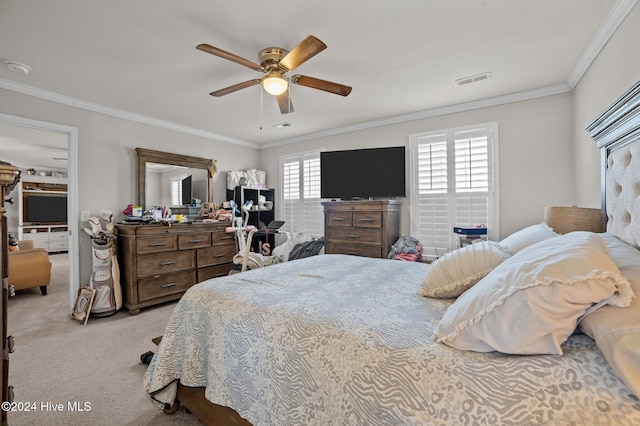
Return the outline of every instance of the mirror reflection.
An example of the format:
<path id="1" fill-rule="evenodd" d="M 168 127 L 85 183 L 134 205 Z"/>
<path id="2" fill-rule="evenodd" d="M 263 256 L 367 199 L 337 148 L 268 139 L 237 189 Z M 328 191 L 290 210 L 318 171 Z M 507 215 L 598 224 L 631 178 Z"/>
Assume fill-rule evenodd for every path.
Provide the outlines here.
<path id="1" fill-rule="evenodd" d="M 145 175 L 145 206 L 148 208 L 154 206 L 160 207 L 165 206 L 173 208 L 183 206 L 204 203 L 208 202 L 207 195 L 208 183 L 207 170 L 157 163 L 147 163 Z"/>

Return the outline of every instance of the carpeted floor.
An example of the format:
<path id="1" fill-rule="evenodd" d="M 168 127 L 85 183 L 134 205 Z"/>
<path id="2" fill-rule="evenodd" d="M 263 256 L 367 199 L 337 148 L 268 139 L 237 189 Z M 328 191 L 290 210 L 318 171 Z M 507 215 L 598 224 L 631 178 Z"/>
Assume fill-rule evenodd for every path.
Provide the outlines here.
<path id="1" fill-rule="evenodd" d="M 173 415 L 166 415 L 154 404 L 144 390 L 142 379 L 147 366 L 140 362 L 140 355 L 154 347 L 151 338 L 161 335 L 175 302 L 144 310 L 137 316 L 131 316 L 124 310 L 105 318 L 90 318 L 86 326 L 70 318 L 69 311 L 68 254 L 52 254 L 52 279 L 46 296 L 42 296 L 39 289 L 23 290 L 8 300 L 8 334 L 15 337 L 15 352 L 10 355 L 9 383 L 14 389 L 16 402 L 27 403 L 34 411 L 8 412 L 8 421 L 11 426 L 31 425 L 199 425 L 199 421 L 182 407 Z M 84 407 L 86 402 L 87 411 L 69 410 L 69 405 Z M 64 409 L 54 411 L 61 404 Z"/>

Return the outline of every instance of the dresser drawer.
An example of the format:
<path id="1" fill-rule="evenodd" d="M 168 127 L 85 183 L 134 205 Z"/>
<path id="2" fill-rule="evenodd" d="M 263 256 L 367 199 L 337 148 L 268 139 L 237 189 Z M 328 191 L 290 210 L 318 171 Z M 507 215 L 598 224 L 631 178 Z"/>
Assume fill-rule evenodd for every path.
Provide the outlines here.
<path id="1" fill-rule="evenodd" d="M 350 211 L 336 211 L 332 212 L 327 212 L 326 214 L 327 226 L 342 226 L 349 227 L 353 225 L 352 220 L 354 214 Z"/>
<path id="2" fill-rule="evenodd" d="M 348 228 L 332 227 L 325 227 L 325 240 L 332 242 L 340 242 L 356 244 L 361 244 L 382 245 L 382 233 L 381 229 L 371 228 L 356 228 L 352 227 Z"/>
<path id="3" fill-rule="evenodd" d="M 197 249 L 197 268 L 231 262 L 237 251 L 235 245 L 229 244 L 222 244 L 205 248 Z"/>
<path id="4" fill-rule="evenodd" d="M 169 272 L 173 272 L 183 270 L 195 268 L 194 251 L 174 251 L 176 252 L 171 252 L 143 255 L 139 256 L 137 260 L 137 277 L 146 277 Z"/>
<path id="5" fill-rule="evenodd" d="M 178 234 L 178 244 L 179 250 L 191 249 L 211 246 L 211 232 L 206 233 L 190 234 Z"/>
<path id="6" fill-rule="evenodd" d="M 222 265 L 214 266 L 198 269 L 197 273 L 198 283 L 209 279 L 214 278 L 220 277 L 228 275 L 229 271 L 231 270 L 233 265 L 231 263 L 227 263 Z"/>
<path id="7" fill-rule="evenodd" d="M 380 228 L 382 223 L 382 217 L 380 212 L 353 212 L 353 226 L 358 227 L 369 227 Z"/>
<path id="8" fill-rule="evenodd" d="M 138 238 L 136 245 L 136 253 L 138 254 L 157 253 L 167 251 L 173 251 L 178 249 L 177 235 L 162 235 L 164 236 Z"/>
<path id="9" fill-rule="evenodd" d="M 149 300 L 169 295 L 183 292 L 195 284 L 195 271 L 187 271 L 183 272 L 161 275 L 149 278 L 139 279 L 137 287 L 139 303 Z"/>
<path id="10" fill-rule="evenodd" d="M 355 244 L 325 244 L 325 253 L 330 254 L 344 254 L 375 258 L 386 258 L 386 253 L 382 253 L 382 248 L 378 246 L 371 246 Z"/>
<path id="11" fill-rule="evenodd" d="M 226 233 L 223 228 L 222 230 L 216 231 L 213 233 L 212 238 L 212 244 L 224 243 L 225 244 L 231 244 L 235 245 L 235 234 L 233 233 Z"/>

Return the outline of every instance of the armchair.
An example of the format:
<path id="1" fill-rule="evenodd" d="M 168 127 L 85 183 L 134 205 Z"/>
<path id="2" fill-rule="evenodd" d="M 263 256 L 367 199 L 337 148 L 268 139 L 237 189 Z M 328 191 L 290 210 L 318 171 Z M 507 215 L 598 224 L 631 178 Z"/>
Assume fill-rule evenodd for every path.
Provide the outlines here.
<path id="1" fill-rule="evenodd" d="M 47 295 L 47 287 L 50 283 L 51 265 L 47 251 L 42 248 L 34 248 L 32 241 L 28 240 L 18 241 L 19 250 L 9 252 L 8 257 L 8 284 L 13 286 L 15 290 L 19 290 L 37 287 L 39 287 L 42 295 Z"/>

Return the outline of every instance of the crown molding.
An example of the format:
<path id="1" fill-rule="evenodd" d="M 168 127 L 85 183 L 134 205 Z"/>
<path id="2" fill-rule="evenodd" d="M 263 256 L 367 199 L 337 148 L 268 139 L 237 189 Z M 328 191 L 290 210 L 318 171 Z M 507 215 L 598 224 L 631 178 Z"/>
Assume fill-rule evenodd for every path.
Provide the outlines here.
<path id="1" fill-rule="evenodd" d="M 206 138 L 257 149 L 265 149 L 334 135 L 427 118 L 537 98 L 572 91 L 605 45 L 634 6 L 638 0 L 618 0 L 609 14 L 581 56 L 568 78 L 566 83 L 490 98 L 410 113 L 336 128 L 263 144 L 258 144 L 142 115 L 94 103 L 0 78 L 0 87 L 12 91 L 116 117 Z"/>
<path id="2" fill-rule="evenodd" d="M 147 116 L 126 111 L 106 106 L 46 90 L 0 78 L 0 88 L 1 88 L 55 102 L 116 117 L 132 121 L 172 130 L 184 133 L 233 144 L 258 149 L 259 145 L 249 142 L 206 131 Z"/>
<path id="3" fill-rule="evenodd" d="M 565 83 L 489 98 L 420 111 L 356 124 L 308 134 L 261 145 L 259 149 L 265 149 L 340 134 L 411 121 L 478 109 L 527 100 L 563 93 L 571 91 L 571 88 Z"/>
<path id="4" fill-rule="evenodd" d="M 597 56 L 638 1 L 636 0 L 618 0 L 611 11 L 594 36 L 573 69 L 567 80 L 569 87 L 573 90 L 579 82 Z"/>

